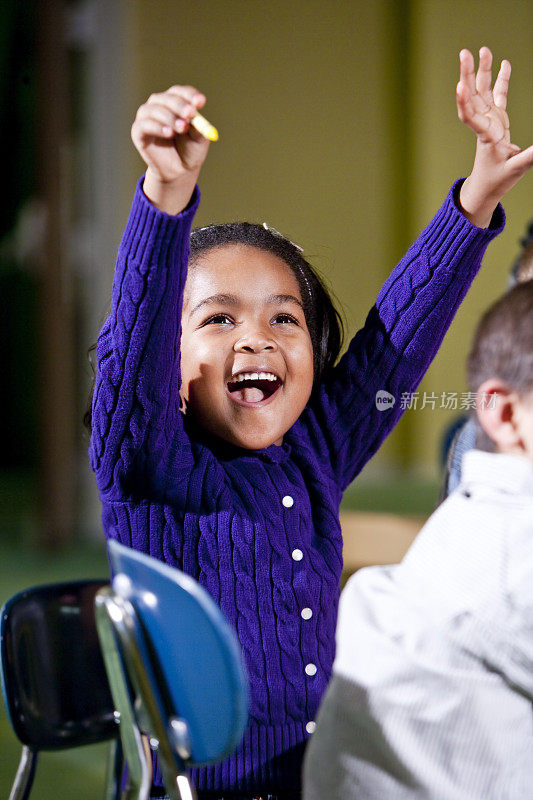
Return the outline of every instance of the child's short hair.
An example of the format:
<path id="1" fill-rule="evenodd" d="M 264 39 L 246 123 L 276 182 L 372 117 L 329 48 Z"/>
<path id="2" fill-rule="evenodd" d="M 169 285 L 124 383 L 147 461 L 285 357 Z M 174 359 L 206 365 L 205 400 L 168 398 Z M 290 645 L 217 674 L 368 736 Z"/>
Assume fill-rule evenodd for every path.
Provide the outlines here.
<path id="1" fill-rule="evenodd" d="M 201 254 L 215 248 L 227 245 L 243 244 L 272 253 L 284 261 L 294 274 L 298 283 L 313 349 L 314 388 L 325 373 L 333 366 L 339 355 L 343 339 L 343 323 L 328 291 L 319 275 L 304 257 L 300 248 L 278 232 L 268 226 L 245 222 L 233 222 L 195 229 L 191 232 L 189 266 L 194 267 L 195 262 Z"/>
<path id="2" fill-rule="evenodd" d="M 486 311 L 478 324 L 467 363 L 468 380 L 470 390 L 476 393 L 485 381 L 495 377 L 501 379 L 520 395 L 524 395 L 533 389 L 533 279 L 516 286 L 505 294 Z M 480 449 L 492 451 L 495 446 L 482 429 L 475 415 L 477 428 L 476 435 L 476 446 Z"/>

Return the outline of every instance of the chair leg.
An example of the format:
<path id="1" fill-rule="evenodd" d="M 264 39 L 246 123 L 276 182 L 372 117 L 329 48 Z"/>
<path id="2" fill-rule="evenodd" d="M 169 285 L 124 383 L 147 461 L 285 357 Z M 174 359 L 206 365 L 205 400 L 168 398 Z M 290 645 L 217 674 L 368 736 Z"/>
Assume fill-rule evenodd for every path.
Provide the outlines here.
<path id="1" fill-rule="evenodd" d="M 179 775 L 176 779 L 177 786 L 180 800 L 196 800 L 197 796 L 187 777 L 184 775 Z"/>
<path id="2" fill-rule="evenodd" d="M 108 751 L 104 800 L 121 800 L 122 782 L 124 767 L 124 760 L 121 740 L 118 738 L 111 741 Z"/>
<path id="3" fill-rule="evenodd" d="M 97 593 L 95 601 L 96 620 L 103 658 L 115 707 L 120 715 L 120 735 L 124 756 L 128 766 L 129 777 L 128 784 L 123 795 L 123 800 L 148 800 L 152 779 L 151 763 L 148 763 L 141 735 L 137 723 L 122 660 L 116 645 L 115 636 L 107 608 L 112 602 L 111 592 L 106 587 Z"/>
<path id="4" fill-rule="evenodd" d="M 26 800 L 29 796 L 33 782 L 39 753 L 24 745 L 22 751 L 15 779 L 10 793 L 9 800 Z"/>

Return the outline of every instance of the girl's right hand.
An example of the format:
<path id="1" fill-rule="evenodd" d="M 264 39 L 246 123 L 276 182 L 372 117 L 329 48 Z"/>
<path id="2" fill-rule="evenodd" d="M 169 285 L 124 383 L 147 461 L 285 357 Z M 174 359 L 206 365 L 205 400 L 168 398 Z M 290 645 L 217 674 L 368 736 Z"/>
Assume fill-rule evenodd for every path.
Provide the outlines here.
<path id="1" fill-rule="evenodd" d="M 198 109 L 205 105 L 206 97 L 192 86 L 172 86 L 165 92 L 151 95 L 138 110 L 131 131 L 133 143 L 147 165 L 147 169 L 143 188 L 146 195 L 158 208 L 171 214 L 177 214 L 188 204 L 210 144 L 208 140 L 195 130 L 190 124 Z"/>

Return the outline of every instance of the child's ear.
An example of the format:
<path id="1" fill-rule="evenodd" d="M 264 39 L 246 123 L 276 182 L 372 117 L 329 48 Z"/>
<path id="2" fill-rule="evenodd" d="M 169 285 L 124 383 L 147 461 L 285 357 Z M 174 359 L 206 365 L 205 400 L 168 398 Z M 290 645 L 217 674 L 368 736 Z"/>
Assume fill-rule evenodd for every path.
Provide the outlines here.
<path id="1" fill-rule="evenodd" d="M 476 398 L 476 412 L 480 425 L 488 436 L 495 444 L 498 452 L 515 452 L 521 448 L 521 437 L 517 427 L 516 409 L 519 398 L 518 394 L 506 383 L 500 379 L 494 378 L 486 381 L 479 387 Z"/>

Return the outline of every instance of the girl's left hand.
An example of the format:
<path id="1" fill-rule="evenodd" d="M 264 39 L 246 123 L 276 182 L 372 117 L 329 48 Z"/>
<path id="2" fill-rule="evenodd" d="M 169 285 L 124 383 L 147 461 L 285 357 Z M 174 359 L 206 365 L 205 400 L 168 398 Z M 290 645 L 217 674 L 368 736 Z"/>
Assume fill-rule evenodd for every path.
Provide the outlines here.
<path id="1" fill-rule="evenodd" d="M 482 47 L 479 54 L 479 67 L 476 75 L 473 55 L 467 50 L 460 51 L 460 80 L 457 87 L 457 105 L 459 118 L 477 134 L 476 154 L 472 172 L 461 188 L 459 200 L 465 214 L 477 227 L 488 227 L 496 207 L 507 191 L 512 188 L 533 165 L 533 146 L 523 151 L 511 142 L 509 120 L 506 110 L 508 89 L 512 65 L 507 61 L 503 60 L 493 89 L 491 88 L 492 78 L 492 54 L 488 47 Z"/>

